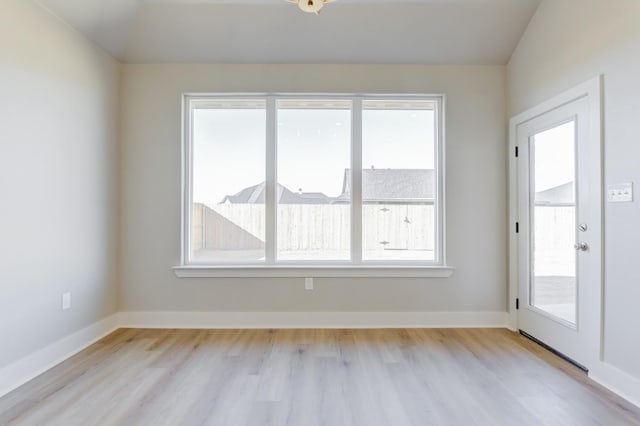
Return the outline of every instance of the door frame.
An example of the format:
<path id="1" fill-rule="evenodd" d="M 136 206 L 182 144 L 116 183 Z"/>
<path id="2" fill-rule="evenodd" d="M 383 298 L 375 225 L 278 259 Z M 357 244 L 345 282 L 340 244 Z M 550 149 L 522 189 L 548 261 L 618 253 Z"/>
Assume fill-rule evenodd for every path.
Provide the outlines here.
<path id="1" fill-rule="evenodd" d="M 518 283 L 519 275 L 519 235 L 516 231 L 516 224 L 519 220 L 518 201 L 518 174 L 516 152 L 518 126 L 553 110 L 577 100 L 587 98 L 588 139 L 587 143 L 589 170 L 589 187 L 594 189 L 590 192 L 595 207 L 591 210 L 592 219 L 590 223 L 590 251 L 594 261 L 593 274 L 599 278 L 599 288 L 591 289 L 592 293 L 588 299 L 589 306 L 582 308 L 594 313 L 583 325 L 587 341 L 586 345 L 588 353 L 584 356 L 588 360 L 586 368 L 596 367 L 602 359 L 603 303 L 603 284 L 604 280 L 603 269 L 603 177 L 602 118 L 602 76 L 597 76 L 542 103 L 511 118 L 509 124 L 508 168 L 509 188 L 509 221 L 508 225 L 509 245 L 509 270 L 508 279 L 509 283 L 508 300 L 508 328 L 514 331 L 519 330 L 518 312 L 516 305 L 519 289 Z"/>

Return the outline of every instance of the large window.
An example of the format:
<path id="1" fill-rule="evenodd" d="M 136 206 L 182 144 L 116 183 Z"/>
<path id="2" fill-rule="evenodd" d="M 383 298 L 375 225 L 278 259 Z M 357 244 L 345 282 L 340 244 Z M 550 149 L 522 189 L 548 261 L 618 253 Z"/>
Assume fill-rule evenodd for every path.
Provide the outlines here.
<path id="1" fill-rule="evenodd" d="M 187 95 L 185 101 L 183 265 L 233 265 L 320 265 L 359 266 L 443 265 L 442 164 L 442 98 L 435 96 L 338 96 L 330 95 L 286 96 L 239 96 Z"/>

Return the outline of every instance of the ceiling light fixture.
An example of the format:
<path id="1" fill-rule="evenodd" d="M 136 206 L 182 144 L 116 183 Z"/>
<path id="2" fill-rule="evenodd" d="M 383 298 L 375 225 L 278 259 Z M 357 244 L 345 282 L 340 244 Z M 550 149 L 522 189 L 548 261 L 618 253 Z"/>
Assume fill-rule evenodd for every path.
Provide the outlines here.
<path id="1" fill-rule="evenodd" d="M 290 2 L 298 4 L 299 8 L 305 12 L 319 14 L 320 11 L 325 3 L 328 3 L 335 0 L 287 0 Z"/>

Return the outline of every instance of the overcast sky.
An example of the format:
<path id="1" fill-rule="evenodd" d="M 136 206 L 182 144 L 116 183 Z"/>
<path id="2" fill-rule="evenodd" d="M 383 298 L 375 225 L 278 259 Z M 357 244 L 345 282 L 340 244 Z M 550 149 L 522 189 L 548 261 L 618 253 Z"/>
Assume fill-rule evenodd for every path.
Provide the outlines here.
<path id="1" fill-rule="evenodd" d="M 193 163 L 194 183 L 194 201 L 211 205 L 220 202 L 225 196 L 234 194 L 247 187 L 263 182 L 265 178 L 265 111 L 257 109 L 238 110 L 203 109 L 194 111 Z M 350 168 L 351 114 L 348 110 L 283 109 L 278 112 L 278 182 L 295 192 L 300 188 L 305 192 L 322 192 L 332 197 L 341 194 L 344 170 Z M 402 110 L 394 111 L 364 110 L 363 115 L 363 167 L 432 169 L 434 165 L 434 112 L 427 110 L 410 111 Z"/>
<path id="2" fill-rule="evenodd" d="M 575 152 L 574 148 L 575 142 L 575 124 L 573 121 L 565 124 L 535 135 L 535 152 L 534 157 L 535 165 L 535 191 L 539 192 L 573 181 L 575 177 Z"/>

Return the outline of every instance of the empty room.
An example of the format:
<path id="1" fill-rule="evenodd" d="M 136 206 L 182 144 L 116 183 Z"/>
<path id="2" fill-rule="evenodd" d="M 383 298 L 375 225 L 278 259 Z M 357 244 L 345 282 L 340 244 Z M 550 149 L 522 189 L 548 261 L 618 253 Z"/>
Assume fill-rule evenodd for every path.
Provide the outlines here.
<path id="1" fill-rule="evenodd" d="M 640 177 L 640 1 L 631 0 L 0 0 L 0 425 L 331 425 L 489 425 L 640 425 L 640 311 L 633 307 L 640 296 L 640 207 L 638 200 Z"/>

